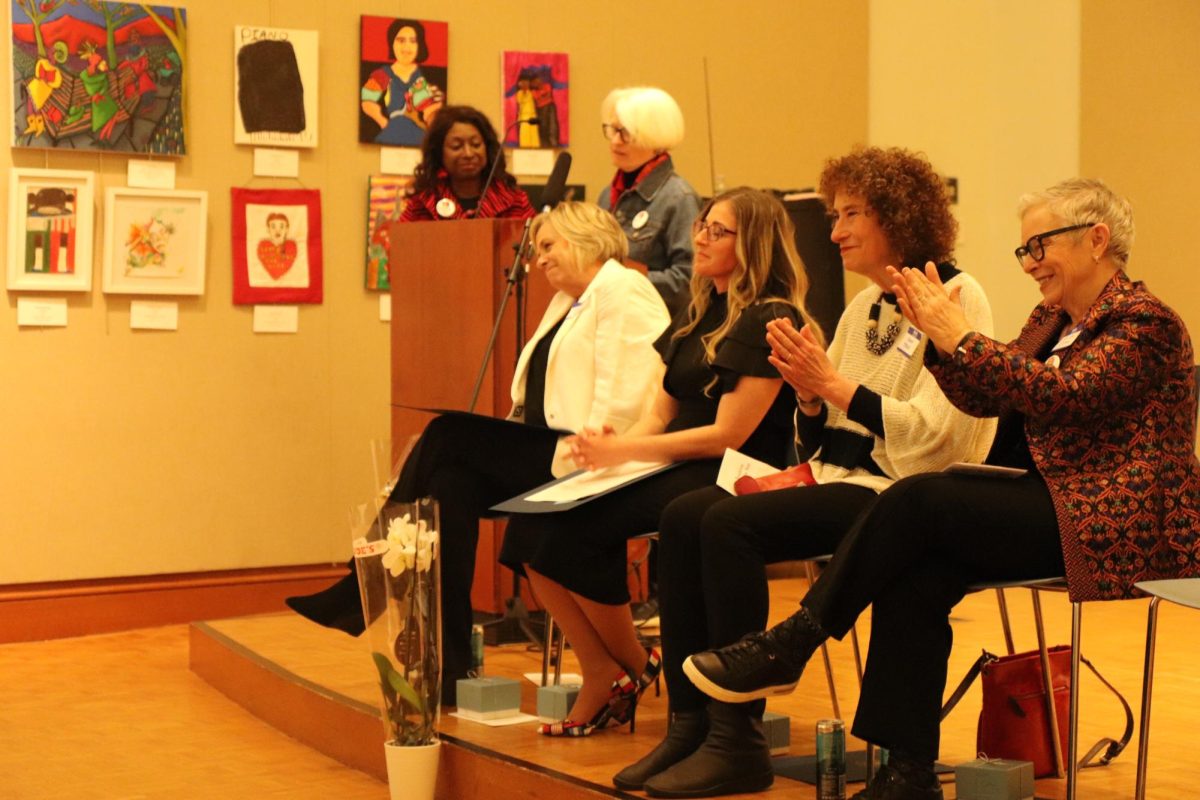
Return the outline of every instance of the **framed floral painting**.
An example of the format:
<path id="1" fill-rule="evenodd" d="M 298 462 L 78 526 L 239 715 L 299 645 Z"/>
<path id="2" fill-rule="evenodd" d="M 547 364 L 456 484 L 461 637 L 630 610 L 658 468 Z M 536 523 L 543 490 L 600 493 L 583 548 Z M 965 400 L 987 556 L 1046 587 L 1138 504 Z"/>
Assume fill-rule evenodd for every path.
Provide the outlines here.
<path id="1" fill-rule="evenodd" d="M 254 189 L 232 188 L 232 232 L 233 300 L 234 304 L 305 303 L 321 303 L 323 298 L 322 229 L 321 199 L 319 190 L 299 189 Z"/>
<path id="2" fill-rule="evenodd" d="M 7 289 L 15 291 L 90 291 L 92 284 L 94 205 L 94 174 L 90 172 L 35 169 L 11 169 L 10 176 Z"/>
<path id="3" fill-rule="evenodd" d="M 109 188 L 106 193 L 103 289 L 108 294 L 203 295 L 205 287 L 207 206 L 207 192 L 124 188 Z"/>

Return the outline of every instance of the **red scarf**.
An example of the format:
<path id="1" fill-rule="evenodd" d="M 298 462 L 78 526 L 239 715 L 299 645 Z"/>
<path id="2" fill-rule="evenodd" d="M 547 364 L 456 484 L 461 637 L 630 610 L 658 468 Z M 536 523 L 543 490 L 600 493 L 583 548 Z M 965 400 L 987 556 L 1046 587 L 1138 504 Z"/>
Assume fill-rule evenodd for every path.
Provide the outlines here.
<path id="1" fill-rule="evenodd" d="M 640 168 L 631 186 L 625 186 L 625 172 L 617 170 L 611 185 L 610 211 L 615 211 L 619 199 L 624 192 L 639 185 L 654 169 L 669 159 L 668 153 L 664 152 L 654 157 Z"/>

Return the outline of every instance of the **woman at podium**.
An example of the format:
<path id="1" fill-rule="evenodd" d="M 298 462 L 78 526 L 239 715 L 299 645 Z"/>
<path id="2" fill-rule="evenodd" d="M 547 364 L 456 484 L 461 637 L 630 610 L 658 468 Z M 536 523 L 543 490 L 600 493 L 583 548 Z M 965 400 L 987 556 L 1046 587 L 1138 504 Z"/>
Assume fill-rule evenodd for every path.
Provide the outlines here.
<path id="1" fill-rule="evenodd" d="M 575 508 L 554 513 L 516 514 L 509 521 L 500 562 L 526 573 L 538 598 L 562 628 L 580 661 L 584 684 L 567 720 L 540 728 L 546 736 L 586 736 L 607 724 L 632 722 L 640 692 L 659 674 L 659 655 L 642 648 L 633 625 L 626 579 L 626 539 L 658 528 L 660 511 L 675 497 L 714 482 L 725 448 L 740 449 L 755 458 L 782 466 L 790 445 L 795 398 L 767 357 L 766 324 L 776 317 L 817 328 L 802 305 L 808 281 L 795 247 L 793 226 L 781 202 L 769 193 L 742 187 L 710 200 L 692 226 L 695 255 L 690 305 L 656 343 L 667 369 L 649 410 L 625 433 L 593 425 L 568 440 L 576 466 L 594 469 L 634 461 L 679 463 Z"/>
<path id="2" fill-rule="evenodd" d="M 602 128 L 616 172 L 610 185 L 601 192 L 599 205 L 613 212 L 629 240 L 631 259 L 647 266 L 649 276 L 674 315 L 687 306 L 693 252 L 691 227 L 700 205 L 698 196 L 689 184 L 675 172 L 669 151 L 683 140 L 684 120 L 679 106 L 669 94 L 657 87 L 616 88 L 604 100 L 601 108 Z"/>
<path id="3" fill-rule="evenodd" d="M 422 160 L 415 170 L 413 190 L 400 217 L 400 222 L 453 220 L 476 218 L 530 218 L 535 214 L 524 191 L 519 188 L 514 177 L 508 173 L 502 148 L 492 124 L 482 112 L 470 106 L 446 106 L 434 118 L 422 143 Z M 489 185 L 487 180 L 494 163 L 495 171 Z"/>
<path id="4" fill-rule="evenodd" d="M 536 331 L 520 355 L 512 387 L 513 408 L 508 421 L 456 412 L 432 419 L 407 459 L 389 499 L 404 502 L 431 495 L 440 501 L 441 520 L 443 704 L 456 704 L 456 680 L 469 676 L 472 615 L 470 593 L 474 570 L 479 518 L 492 506 L 576 469 L 564 434 L 589 428 L 625 431 L 642 415 L 663 367 L 653 345 L 670 323 L 664 303 L 647 278 L 619 262 L 627 256 L 626 238 L 612 215 L 589 203 L 564 202 L 535 219 L 531 228 L 537 265 L 556 291 Z M 358 636 L 365 628 L 354 563 L 349 576 L 319 594 L 287 600 L 292 609 L 314 621 Z"/>

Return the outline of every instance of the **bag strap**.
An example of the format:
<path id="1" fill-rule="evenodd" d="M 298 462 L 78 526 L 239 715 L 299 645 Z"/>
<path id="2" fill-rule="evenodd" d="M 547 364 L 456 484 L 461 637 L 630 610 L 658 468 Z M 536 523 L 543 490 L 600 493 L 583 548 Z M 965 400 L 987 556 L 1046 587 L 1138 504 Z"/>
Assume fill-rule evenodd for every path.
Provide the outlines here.
<path id="1" fill-rule="evenodd" d="M 1122 705 L 1125 715 L 1125 729 L 1119 741 L 1106 737 L 1100 739 L 1079 761 L 1079 767 L 1100 766 L 1106 765 L 1123 751 L 1131 739 L 1134 723 L 1131 707 L 1121 693 L 1107 680 L 1102 676 L 1094 665 L 1079 652 L 1080 660 L 1100 681 L 1107 688 L 1115 695 Z M 1093 764 L 1092 760 L 1104 749 L 1103 755 Z"/>
<path id="2" fill-rule="evenodd" d="M 1125 714 L 1125 729 L 1119 741 L 1105 736 L 1096 742 L 1078 762 L 1079 768 L 1107 765 L 1122 752 L 1131 740 L 1134 722 L 1131 707 L 1121 693 L 1108 680 L 1104 678 L 1095 666 L 1080 651 L 1080 661 L 1119 699 Z M 939 719 L 944 720 L 960 701 L 980 674 L 986 665 L 999 659 L 994 655 L 983 649 L 980 656 L 971 666 L 958 685 L 943 705 Z M 1105 751 L 1098 759 L 1093 761 L 1101 751 Z"/>
<path id="3" fill-rule="evenodd" d="M 983 649 L 980 656 L 971 666 L 963 678 L 942 707 L 939 722 L 945 719 L 961 700 L 973 683 L 981 673 L 983 667 L 992 662 L 998 660 L 998 657 Z"/>

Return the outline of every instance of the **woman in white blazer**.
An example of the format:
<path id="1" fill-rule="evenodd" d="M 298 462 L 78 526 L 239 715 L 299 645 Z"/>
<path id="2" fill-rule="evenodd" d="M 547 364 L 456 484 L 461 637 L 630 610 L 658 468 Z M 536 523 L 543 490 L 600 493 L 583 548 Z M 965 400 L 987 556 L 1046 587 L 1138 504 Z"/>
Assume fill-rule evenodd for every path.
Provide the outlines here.
<path id="1" fill-rule="evenodd" d="M 512 388 L 513 407 L 508 421 L 463 414 L 446 414 L 433 419 L 407 458 L 390 499 L 403 502 L 430 495 L 440 501 L 442 590 L 443 704 L 456 704 L 456 680 L 466 677 L 470 666 L 471 590 L 480 517 L 490 506 L 576 469 L 563 439 L 584 429 L 625 431 L 641 416 L 662 376 L 663 363 L 653 345 L 669 324 L 668 312 L 660 296 L 646 276 L 621 264 L 629 249 L 623 232 L 613 215 L 589 203 L 565 202 L 533 220 L 534 262 L 556 291 L 536 331 L 520 355 Z M 313 621 L 357 635 L 365 628 L 353 562 L 349 576 L 319 594 L 287 600 L 293 609 Z"/>

